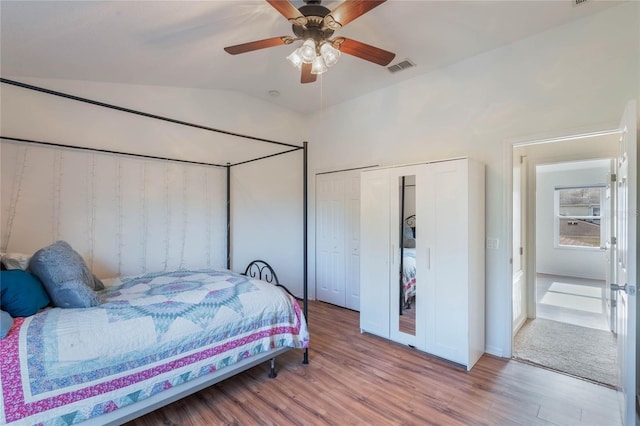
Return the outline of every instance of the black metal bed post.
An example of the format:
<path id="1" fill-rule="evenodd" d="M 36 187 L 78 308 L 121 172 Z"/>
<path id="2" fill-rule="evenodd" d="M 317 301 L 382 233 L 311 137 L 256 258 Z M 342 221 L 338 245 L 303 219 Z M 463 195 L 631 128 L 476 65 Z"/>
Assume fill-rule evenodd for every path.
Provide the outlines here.
<path id="1" fill-rule="evenodd" d="M 227 228 L 226 243 L 226 265 L 227 269 L 231 270 L 231 213 L 230 209 L 231 203 L 231 191 L 230 178 L 231 164 L 227 162 L 226 169 L 226 224 Z"/>
<path id="2" fill-rule="evenodd" d="M 303 297 L 304 301 L 303 307 L 304 315 L 308 323 L 308 277 L 307 279 L 308 271 L 308 193 L 308 174 L 307 170 L 308 166 L 308 142 L 304 141 L 303 144 L 303 229 L 303 279 L 304 293 Z M 305 348 L 303 362 L 303 364 L 309 364 L 308 352 L 308 348 Z"/>

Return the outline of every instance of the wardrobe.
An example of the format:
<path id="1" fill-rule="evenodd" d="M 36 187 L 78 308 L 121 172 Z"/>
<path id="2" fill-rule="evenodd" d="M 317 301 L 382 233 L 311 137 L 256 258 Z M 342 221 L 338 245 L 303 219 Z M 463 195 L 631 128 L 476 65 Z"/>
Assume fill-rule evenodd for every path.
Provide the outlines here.
<path id="1" fill-rule="evenodd" d="M 484 167 L 481 163 L 467 158 L 367 170 L 361 172 L 360 237 L 360 331 L 381 336 L 471 368 L 484 352 L 485 342 L 485 313 L 484 190 L 485 186 Z"/>

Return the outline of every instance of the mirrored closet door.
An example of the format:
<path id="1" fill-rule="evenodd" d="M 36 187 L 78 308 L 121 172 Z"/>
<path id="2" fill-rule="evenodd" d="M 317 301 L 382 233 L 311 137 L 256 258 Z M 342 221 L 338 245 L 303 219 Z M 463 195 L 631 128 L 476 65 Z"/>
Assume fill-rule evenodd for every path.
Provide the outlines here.
<path id="1" fill-rule="evenodd" d="M 391 185 L 393 189 L 391 199 L 391 225 L 392 237 L 397 243 L 391 266 L 392 274 L 390 297 L 390 311 L 391 315 L 390 328 L 390 339 L 414 346 L 420 346 L 416 338 L 418 331 L 416 324 L 421 308 L 419 292 L 419 278 L 417 272 L 417 259 L 416 252 L 418 244 L 417 215 L 416 197 L 418 170 L 410 170 L 411 167 L 402 167 L 391 171 Z M 393 276 L 396 276 L 395 285 L 393 283 Z"/>

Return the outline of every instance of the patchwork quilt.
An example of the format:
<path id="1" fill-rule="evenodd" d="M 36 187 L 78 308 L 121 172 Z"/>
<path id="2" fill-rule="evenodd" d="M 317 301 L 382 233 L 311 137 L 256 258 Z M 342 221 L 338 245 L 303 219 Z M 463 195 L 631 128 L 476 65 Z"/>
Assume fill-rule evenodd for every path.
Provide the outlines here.
<path id="1" fill-rule="evenodd" d="M 206 270 L 181 272 L 150 274 L 113 280 L 100 294 L 103 302 L 100 306 L 83 309 L 51 308 L 27 318 L 17 318 L 7 337 L 0 341 L 0 391 L 2 398 L 0 409 L 0 424 L 22 424 L 63 425 L 77 423 L 117 409 L 198 377 L 221 369 L 251 356 L 280 347 L 308 348 L 309 338 L 306 323 L 298 303 L 279 287 L 227 271 Z"/>

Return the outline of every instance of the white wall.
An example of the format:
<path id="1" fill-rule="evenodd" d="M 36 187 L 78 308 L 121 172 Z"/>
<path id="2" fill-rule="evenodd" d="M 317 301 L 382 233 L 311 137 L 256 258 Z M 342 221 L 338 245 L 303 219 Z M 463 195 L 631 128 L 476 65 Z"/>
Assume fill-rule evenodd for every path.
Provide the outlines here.
<path id="1" fill-rule="evenodd" d="M 511 178 L 511 170 L 505 170 L 506 143 L 515 139 L 535 139 L 542 135 L 572 134 L 576 129 L 601 125 L 605 127 L 617 126 L 627 101 L 638 93 L 638 2 L 632 2 L 608 9 L 604 12 L 412 79 L 323 111 L 312 117 L 314 125 L 310 142 L 311 173 L 321 170 L 345 168 L 370 164 L 388 165 L 462 156 L 469 156 L 486 164 L 486 237 L 499 239 L 498 250 L 487 250 L 486 263 L 487 303 L 486 334 L 488 351 L 498 355 L 510 354 L 511 314 L 510 295 L 511 276 L 509 242 L 511 238 L 510 215 L 511 206 L 506 204 L 505 187 Z"/>
<path id="2" fill-rule="evenodd" d="M 551 170 L 539 165 L 536 181 L 536 272 L 558 275 L 604 280 L 606 279 L 606 260 L 604 250 L 600 250 L 562 247 L 555 247 L 555 211 L 555 187 L 566 185 L 581 185 L 606 184 L 606 179 L 609 167 L 605 166 L 580 169 L 558 170 Z"/>
<path id="3" fill-rule="evenodd" d="M 275 152 L 269 145 L 141 117 L 2 84 L 0 102 L 2 135 L 7 136 L 194 161 L 204 161 L 224 164 Z M 233 240 L 233 270 L 242 270 L 250 257 L 261 257 L 272 262 L 281 279 L 287 283 L 296 294 L 302 294 L 302 150 L 267 160 L 258 165 L 248 164 L 232 168 L 232 194 L 236 231 Z M 244 95 L 225 91 L 212 91 L 45 79 L 35 79 L 3 75 L 3 77 L 99 101 L 215 128 L 302 146 L 304 116 Z M 53 236 L 49 232 L 36 238 L 33 234 L 12 234 L 13 248 L 27 250 L 46 244 Z M 87 237 L 85 227 L 68 230 L 59 236 L 86 245 Z M 21 192 L 22 201 L 28 205 L 43 193 Z M 132 241 L 143 238 L 143 228 L 129 230 L 128 238 Z M 214 235 L 218 243 L 224 245 L 224 229 Z M 203 211 L 190 209 L 190 218 L 203 216 Z M 197 257 L 186 263 L 189 267 L 197 267 Z M 79 193 L 74 202 L 81 203 L 83 198 Z M 203 232 L 207 227 L 202 225 L 194 233 Z M 11 195 L 2 190 L 3 201 Z M 4 233 L 6 218 L 0 218 Z M 111 261 L 94 259 L 107 264 Z"/>

